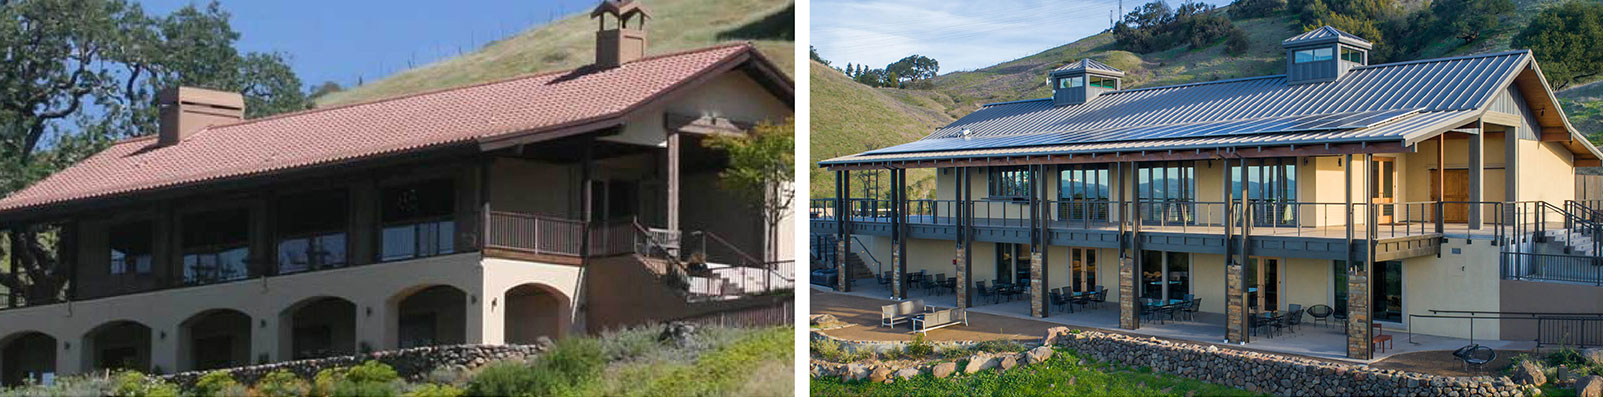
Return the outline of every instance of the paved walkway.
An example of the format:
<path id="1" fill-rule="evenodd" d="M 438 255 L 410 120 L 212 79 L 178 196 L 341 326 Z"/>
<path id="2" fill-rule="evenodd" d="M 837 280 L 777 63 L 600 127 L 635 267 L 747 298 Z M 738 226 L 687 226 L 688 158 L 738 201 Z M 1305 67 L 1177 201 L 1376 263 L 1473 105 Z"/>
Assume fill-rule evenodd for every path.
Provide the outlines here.
<path id="1" fill-rule="evenodd" d="M 1328 360 L 1370 364 L 1384 361 L 1391 357 L 1429 351 L 1453 350 L 1468 344 L 1469 340 L 1423 335 L 1410 335 L 1392 330 L 1385 331 L 1394 335 L 1393 347 L 1384 353 L 1377 352 L 1374 360 L 1354 360 L 1346 357 L 1345 345 L 1346 337 L 1339 325 L 1325 326 L 1306 322 L 1293 333 L 1282 334 L 1272 338 L 1261 335 L 1244 345 L 1222 345 L 1224 334 L 1224 315 L 1214 313 L 1198 313 L 1194 320 L 1182 321 L 1146 322 L 1137 330 L 1118 329 L 1118 306 L 1114 301 L 1103 304 L 1101 309 L 1082 310 L 1072 313 L 1053 312 L 1047 319 L 1030 318 L 1027 302 L 1017 300 L 998 304 L 985 304 L 969 309 L 969 326 L 956 325 L 929 332 L 927 339 L 936 341 L 1009 339 L 1036 340 L 1042 337 L 1046 329 L 1059 326 L 1147 336 L 1227 347 Z M 891 303 L 888 292 L 870 282 L 858 282 L 859 289 L 850 293 L 837 293 L 830 289 L 813 286 L 811 314 L 831 314 L 853 326 L 824 332 L 829 335 L 851 340 L 911 340 L 910 328 L 900 326 L 894 330 L 879 325 L 879 306 Z M 1495 341 L 1475 341 L 1501 351 L 1533 349 L 1535 342 Z M 931 306 L 950 307 L 953 303 L 953 296 L 925 296 L 921 293 L 911 293 L 909 299 L 923 299 Z"/>

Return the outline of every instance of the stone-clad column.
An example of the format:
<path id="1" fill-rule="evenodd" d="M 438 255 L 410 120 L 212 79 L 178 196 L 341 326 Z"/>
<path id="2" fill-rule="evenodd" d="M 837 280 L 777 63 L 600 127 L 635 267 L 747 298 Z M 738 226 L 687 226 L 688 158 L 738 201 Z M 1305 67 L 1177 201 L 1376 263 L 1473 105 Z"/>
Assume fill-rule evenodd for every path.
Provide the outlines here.
<path id="1" fill-rule="evenodd" d="M 1050 296 L 1048 292 L 1048 263 L 1050 207 L 1048 201 L 1048 165 L 1035 166 L 1035 172 L 1032 178 L 1032 226 L 1033 234 L 1030 272 L 1032 281 L 1031 286 L 1031 312 L 1033 316 L 1040 318 L 1048 317 L 1050 312 Z"/>
<path id="2" fill-rule="evenodd" d="M 965 309 L 972 306 L 972 302 L 970 290 L 972 286 L 971 263 L 969 252 L 971 245 L 969 238 L 971 233 L 969 227 L 972 208 L 968 206 L 968 190 L 970 190 L 967 167 L 957 167 L 956 172 L 956 190 L 954 194 L 954 210 L 956 214 L 955 220 L 957 232 L 956 250 L 953 264 L 957 279 L 956 284 L 956 307 Z"/>
<path id="3" fill-rule="evenodd" d="M 1136 289 L 1137 283 L 1136 278 L 1137 272 L 1133 249 L 1133 238 L 1132 233 L 1127 233 L 1126 225 L 1139 209 L 1135 208 L 1132 194 L 1135 190 L 1126 184 L 1126 170 L 1122 162 L 1117 166 L 1119 222 L 1118 288 L 1119 292 L 1120 322 L 1120 327 L 1126 329 L 1136 329 L 1140 327 L 1138 300 Z"/>
<path id="4" fill-rule="evenodd" d="M 1371 326 L 1372 320 L 1370 306 L 1370 284 L 1368 280 L 1370 265 L 1359 261 L 1349 261 L 1347 272 L 1347 307 L 1348 313 L 1347 336 L 1347 354 L 1349 358 L 1367 360 L 1372 358 L 1371 341 Z"/>

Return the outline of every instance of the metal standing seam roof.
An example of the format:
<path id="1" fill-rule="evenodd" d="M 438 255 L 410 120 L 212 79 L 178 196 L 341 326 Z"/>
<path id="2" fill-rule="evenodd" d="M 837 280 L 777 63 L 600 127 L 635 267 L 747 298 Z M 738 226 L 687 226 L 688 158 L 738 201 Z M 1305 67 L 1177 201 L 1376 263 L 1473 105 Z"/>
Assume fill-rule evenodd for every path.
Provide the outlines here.
<path id="1" fill-rule="evenodd" d="M 935 156 L 931 151 L 1015 150 L 1025 152 L 1049 145 L 1060 150 L 1136 150 L 1176 146 L 1175 138 L 1212 144 L 1263 142 L 1317 143 L 1335 141 L 1411 139 L 1406 131 L 1397 131 L 1396 127 L 1466 117 L 1464 111 L 1480 111 L 1531 61 L 1529 50 L 1354 67 L 1343 79 L 1322 83 L 1288 85 L 1284 75 L 1279 75 L 1107 92 L 1084 104 L 1055 107 L 1049 98 L 987 105 L 919 141 L 820 162 L 824 165 L 892 160 L 896 152 L 907 158 Z M 1325 120 L 1336 123 L 1323 129 L 1295 128 L 1298 122 Z M 1393 123 L 1356 123 L 1367 117 Z M 1381 125 L 1393 126 L 1379 131 Z"/>
<path id="2" fill-rule="evenodd" d="M 1121 70 L 1089 58 L 1085 58 L 1079 61 L 1073 62 L 1053 70 L 1051 74 L 1055 75 L 1079 72 L 1093 72 L 1121 77 L 1125 74 Z"/>
<path id="3" fill-rule="evenodd" d="M 1327 25 L 1303 33 L 1281 41 L 1283 47 L 1294 47 L 1339 42 L 1359 47 L 1367 50 L 1372 47 L 1372 43 L 1358 36 L 1348 33 Z"/>
<path id="4" fill-rule="evenodd" d="M 501 81 L 244 121 L 236 124 L 209 127 L 172 146 L 157 147 L 153 136 L 124 140 L 68 168 L 0 200 L 0 213 L 76 200 L 249 176 L 435 148 L 539 133 L 618 118 L 705 75 L 730 70 L 748 60 L 767 61 L 749 44 L 732 44 L 645 58 L 609 69 L 586 68 L 525 76 Z"/>

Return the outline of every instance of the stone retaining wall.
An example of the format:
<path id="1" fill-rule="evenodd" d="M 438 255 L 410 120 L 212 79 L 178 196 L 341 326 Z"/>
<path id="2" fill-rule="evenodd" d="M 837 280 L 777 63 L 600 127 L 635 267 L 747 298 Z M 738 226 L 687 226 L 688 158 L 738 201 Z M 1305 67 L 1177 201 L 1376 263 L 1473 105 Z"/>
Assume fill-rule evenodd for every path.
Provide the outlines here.
<path id="1" fill-rule="evenodd" d="M 1352 395 L 1433 396 L 1520 396 L 1522 387 L 1506 377 L 1449 377 L 1394 370 L 1378 369 L 1363 365 L 1325 361 L 1283 355 L 1224 348 L 1218 346 L 1176 342 L 1156 338 L 1090 331 L 1073 332 L 1066 328 L 1048 329 L 1047 344 L 1076 351 L 1082 356 L 1134 367 L 1148 366 L 1157 371 L 1253 391 L 1281 395 L 1313 395 L 1336 396 Z"/>
<path id="2" fill-rule="evenodd" d="M 1149 367 L 1155 371 L 1272 395 L 1323 396 L 1377 395 L 1392 396 L 1520 396 L 1527 389 L 1506 377 L 1450 377 L 1395 370 L 1379 369 L 1364 365 L 1226 348 L 1213 345 L 1170 341 L 1158 338 L 1058 327 L 1049 330 L 1042 344 L 1057 349 L 1071 350 L 1081 357 L 1132 367 Z M 870 379 L 888 379 L 887 374 L 902 377 L 902 370 L 909 369 L 912 376 L 921 373 L 944 377 L 955 372 L 967 373 L 994 368 L 1006 368 L 1008 359 L 1022 365 L 1040 361 L 1028 358 L 1032 353 L 1013 354 L 976 354 L 968 360 L 983 359 L 981 363 L 958 367 L 948 364 L 944 371 L 931 361 L 903 364 L 903 368 L 891 368 L 883 363 L 851 364 L 813 362 L 812 376 L 839 376 L 847 380 Z M 841 344 L 841 348 L 856 352 L 880 352 L 903 348 L 907 342 L 851 341 L 836 338 L 814 331 L 812 341 L 831 340 Z M 938 346 L 961 347 L 974 342 L 933 343 Z"/>
<path id="3" fill-rule="evenodd" d="M 418 380 L 434 370 L 444 368 L 473 369 L 491 362 L 503 360 L 528 360 L 549 348 L 549 341 L 541 340 L 546 343 L 535 345 L 454 345 L 421 347 L 354 355 L 302 360 L 224 369 L 232 375 L 235 380 L 245 384 L 250 384 L 267 374 L 280 369 L 285 369 L 309 380 L 319 371 L 330 368 L 355 366 L 370 360 L 376 360 L 392 367 L 405 379 Z M 163 376 L 168 380 L 187 388 L 200 377 L 212 371 L 191 371 Z"/>

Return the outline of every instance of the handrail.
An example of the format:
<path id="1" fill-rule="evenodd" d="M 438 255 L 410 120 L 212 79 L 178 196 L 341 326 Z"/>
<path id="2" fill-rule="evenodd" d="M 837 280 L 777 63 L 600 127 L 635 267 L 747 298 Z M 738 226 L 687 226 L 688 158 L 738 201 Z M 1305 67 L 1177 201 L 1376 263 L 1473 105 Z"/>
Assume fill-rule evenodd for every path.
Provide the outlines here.
<path id="1" fill-rule="evenodd" d="M 876 276 L 882 274 L 883 270 L 883 263 L 876 258 L 869 250 L 859 248 L 860 251 L 867 255 L 869 259 L 873 261 L 876 265 Z M 866 246 L 854 233 L 851 238 L 857 243 L 855 246 L 860 247 Z M 842 274 L 845 274 L 845 264 L 841 264 L 842 268 Z"/>
<path id="2" fill-rule="evenodd" d="M 699 234 L 703 237 L 701 253 L 705 254 L 707 252 L 706 247 L 706 238 L 710 236 L 713 240 L 734 253 L 749 264 L 763 264 L 764 262 L 753 257 L 715 233 L 710 231 L 693 231 L 692 234 Z"/>

